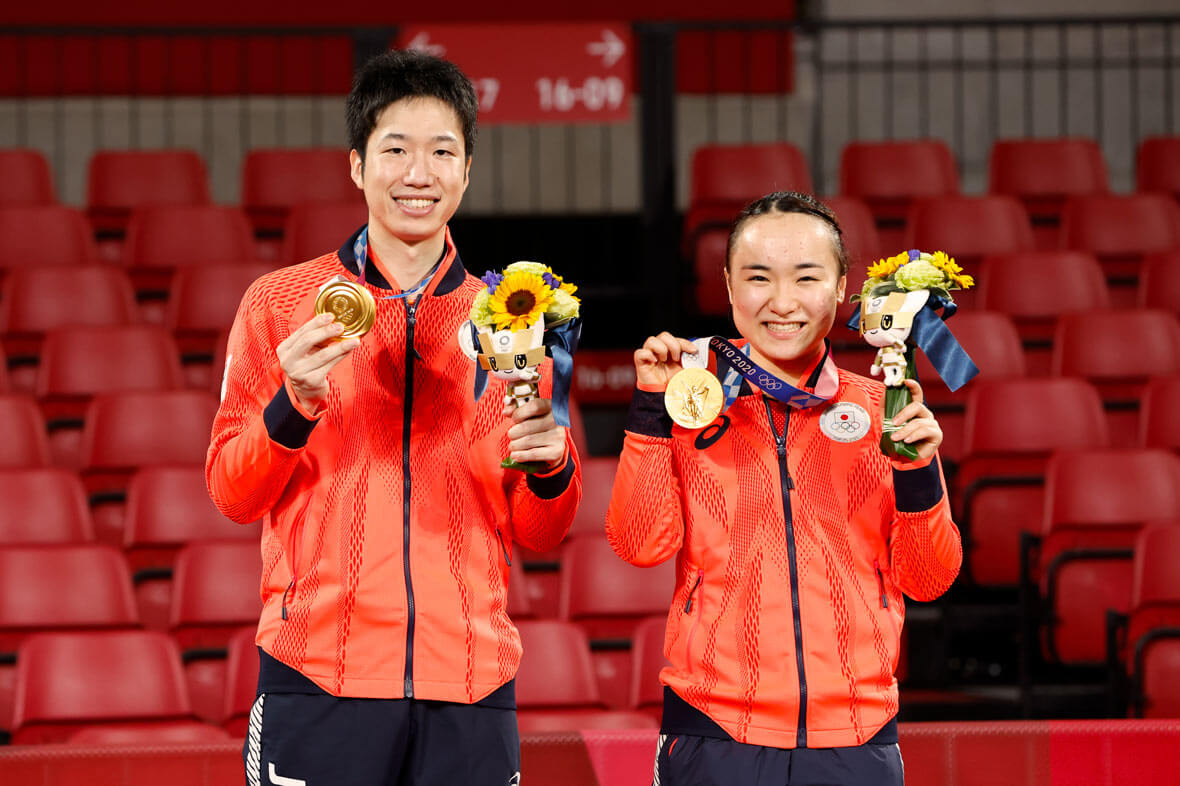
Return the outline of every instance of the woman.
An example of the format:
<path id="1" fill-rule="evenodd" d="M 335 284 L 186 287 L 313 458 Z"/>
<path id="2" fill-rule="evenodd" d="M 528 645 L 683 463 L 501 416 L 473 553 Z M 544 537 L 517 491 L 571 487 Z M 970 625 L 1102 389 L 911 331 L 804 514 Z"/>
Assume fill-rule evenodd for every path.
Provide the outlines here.
<path id="1" fill-rule="evenodd" d="M 903 772 L 896 727 L 898 696 L 895 669 L 904 610 L 902 595 L 930 601 L 949 588 L 959 569 L 962 551 L 935 453 L 943 436 L 915 380 L 908 381 L 914 401 L 899 413 L 892 438 L 915 446 L 919 457 L 911 462 L 889 459 L 880 450 L 883 384 L 835 367 L 826 339 L 846 286 L 847 256 L 835 214 L 808 195 L 780 191 L 743 208 L 730 235 L 725 274 L 734 323 L 744 342 L 690 341 L 665 333 L 649 338 L 634 356 L 638 381 L 607 518 L 607 536 L 619 557 L 639 566 L 653 565 L 675 556 L 678 570 L 665 641 L 664 711 L 655 782 L 664 786 L 711 784 L 902 784 Z M 674 425 L 664 405 L 669 381 L 686 366 L 703 366 L 722 378 L 727 406 L 721 415 L 709 410 L 689 427 Z M 698 413 L 709 396 L 672 381 L 671 405 Z"/>

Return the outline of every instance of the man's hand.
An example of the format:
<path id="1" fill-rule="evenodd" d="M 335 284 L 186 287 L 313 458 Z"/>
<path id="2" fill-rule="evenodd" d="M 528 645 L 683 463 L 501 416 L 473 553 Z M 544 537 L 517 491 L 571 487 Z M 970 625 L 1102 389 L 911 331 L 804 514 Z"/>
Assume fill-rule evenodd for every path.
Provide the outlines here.
<path id="1" fill-rule="evenodd" d="M 299 405 L 309 412 L 314 414 L 328 394 L 329 388 L 327 376 L 331 369 L 360 344 L 359 338 L 336 340 L 345 328 L 330 313 L 315 316 L 297 329 L 277 347 L 276 352 L 282 370 L 287 379 Z"/>
<path id="2" fill-rule="evenodd" d="M 513 424 L 508 430 L 510 458 L 520 463 L 531 462 L 543 462 L 548 470 L 556 468 L 564 460 L 566 448 L 566 429 L 557 425 L 553 417 L 550 400 L 535 398 L 519 407 L 510 402 L 505 405 L 503 414 L 512 416 Z"/>
<path id="3" fill-rule="evenodd" d="M 893 418 L 893 424 L 899 428 L 889 436 L 895 441 L 903 441 L 914 446 L 920 460 L 925 460 L 933 455 L 942 441 L 943 433 L 931 410 L 924 405 L 924 394 L 917 379 L 903 379 L 904 383 L 911 391 L 912 401 Z"/>

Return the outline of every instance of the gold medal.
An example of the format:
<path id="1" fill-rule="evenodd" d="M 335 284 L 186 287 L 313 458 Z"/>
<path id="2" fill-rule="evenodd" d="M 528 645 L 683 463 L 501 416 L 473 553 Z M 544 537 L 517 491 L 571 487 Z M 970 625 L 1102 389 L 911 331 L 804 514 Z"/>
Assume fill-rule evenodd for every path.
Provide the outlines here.
<path id="1" fill-rule="evenodd" d="M 689 430 L 702 428 L 713 422 L 721 412 L 724 399 L 720 383 L 714 375 L 705 369 L 699 368 L 685 368 L 674 375 L 667 385 L 665 392 L 665 407 L 674 422 Z"/>
<path id="2" fill-rule="evenodd" d="M 327 283 L 321 288 L 314 305 L 315 314 L 331 313 L 337 322 L 343 323 L 345 329 L 338 339 L 343 339 L 362 336 L 368 332 L 375 322 L 376 306 L 373 296 L 365 287 L 340 277 Z"/>

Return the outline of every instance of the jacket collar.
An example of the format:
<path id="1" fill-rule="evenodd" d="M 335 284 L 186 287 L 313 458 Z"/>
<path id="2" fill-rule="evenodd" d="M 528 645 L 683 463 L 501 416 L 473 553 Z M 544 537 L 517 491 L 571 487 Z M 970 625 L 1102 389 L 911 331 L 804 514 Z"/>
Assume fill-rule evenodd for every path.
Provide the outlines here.
<path id="1" fill-rule="evenodd" d="M 422 295 L 445 295 L 456 289 L 465 279 L 467 274 L 454 243 L 448 225 L 445 235 L 443 257 L 431 280 L 423 291 Z M 357 238 L 364 227 L 357 227 L 337 252 L 341 262 L 354 277 L 360 274 L 358 262 L 353 251 Z M 394 287 L 384 277 L 376 265 L 367 265 L 365 273 L 366 282 L 379 288 L 393 291 Z"/>

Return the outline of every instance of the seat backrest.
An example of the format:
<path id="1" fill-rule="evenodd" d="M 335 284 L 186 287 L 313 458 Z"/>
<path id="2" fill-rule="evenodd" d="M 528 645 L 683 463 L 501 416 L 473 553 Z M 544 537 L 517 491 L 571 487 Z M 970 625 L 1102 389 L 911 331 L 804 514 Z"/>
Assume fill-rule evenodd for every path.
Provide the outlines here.
<path id="1" fill-rule="evenodd" d="M 1060 451 L 1053 454 L 1046 467 L 1044 530 L 1046 534 L 1067 528 L 1080 529 L 1099 527 L 1140 526 L 1148 520 L 1180 517 L 1180 457 L 1169 451 L 1158 449 L 1091 449 Z"/>
<path id="2" fill-rule="evenodd" d="M 1106 193 L 1109 189 L 1105 162 L 1100 148 L 1093 140 L 1084 138 L 1060 138 L 1056 139 L 1018 139 L 996 140 L 992 146 L 989 171 L 991 193 L 1012 195 L 1018 197 L 1061 197 L 1074 195 Z"/>
<path id="3" fill-rule="evenodd" d="M 101 721 L 168 719 L 191 718 L 192 712 L 177 646 L 165 634 L 153 631 L 101 632 L 37 634 L 22 644 L 18 657 L 13 743 L 21 744 L 27 741 L 62 739 L 81 725 Z M 38 725 L 47 725 L 54 731 L 38 733 Z"/>
<path id="4" fill-rule="evenodd" d="M 265 263 L 202 265 L 178 269 L 172 283 L 165 323 L 174 330 L 192 330 L 215 331 L 230 328 L 244 293 L 253 282 L 274 269 Z"/>
<path id="5" fill-rule="evenodd" d="M 1151 605 L 1170 605 L 1180 607 L 1180 573 L 1175 569 L 1180 562 L 1180 519 L 1147 523 L 1140 531 L 1136 540 L 1133 572 L 1132 595 L 1132 608 L 1136 609 Z"/>
<path id="6" fill-rule="evenodd" d="M 662 688 L 658 678 L 659 672 L 668 663 L 663 653 L 667 623 L 667 618 L 663 615 L 654 615 L 647 618 L 637 626 L 634 634 L 632 651 L 633 665 L 631 672 L 632 680 L 630 705 L 634 708 L 662 706 Z"/>
<path id="7" fill-rule="evenodd" d="M 1175 313 L 1180 312 L 1180 248 L 1174 250 L 1150 254 L 1144 257 L 1141 265 L 1137 301 L 1140 307 L 1164 309 Z"/>
<path id="8" fill-rule="evenodd" d="M 183 379 L 176 345 L 170 334 L 162 327 L 150 325 L 52 329 L 46 334 L 35 388 L 39 397 L 58 395 L 75 396 L 134 390 L 169 390 L 183 387 Z"/>
<path id="9" fill-rule="evenodd" d="M 5 423 L 5 436 L 0 441 L 0 467 L 7 468 L 46 466 L 49 462 L 49 451 L 46 426 L 44 419 L 34 400 L 29 396 L 17 394 L 0 395 L 0 423 Z"/>
<path id="10" fill-rule="evenodd" d="M 225 729 L 197 721 L 167 721 L 165 722 L 106 724 L 83 727 L 71 733 L 66 741 L 72 745 L 96 745 L 121 746 L 217 744 L 229 741 L 231 737 Z"/>
<path id="11" fill-rule="evenodd" d="M 93 541 L 95 536 L 84 487 L 77 474 L 61 468 L 0 469 L 0 540 L 0 545 L 18 545 L 60 543 L 81 543 Z"/>
<path id="12" fill-rule="evenodd" d="M 849 258 L 850 269 L 856 267 L 866 267 L 886 255 L 871 212 L 863 200 L 852 196 L 834 195 L 822 198 L 824 203 L 835 212 Z"/>
<path id="13" fill-rule="evenodd" d="M 1085 377 L 1093 380 L 1139 378 L 1180 373 L 1180 322 L 1175 315 L 1164 311 L 1135 309 L 1099 311 L 1061 315 L 1055 335 L 1051 369 L 1056 375 Z"/>
<path id="14" fill-rule="evenodd" d="M 1031 250 L 1034 246 L 1032 226 L 1024 206 L 1013 197 L 1001 195 L 971 196 L 948 196 L 918 200 L 911 206 L 904 243 L 906 248 L 916 248 L 928 251 L 943 250 L 961 262 L 973 261 L 990 254 L 1005 254 Z"/>
<path id="15" fill-rule="evenodd" d="M 259 668 L 259 656 L 256 642 L 256 626 L 249 626 L 241 629 L 230 638 L 227 647 L 225 702 L 223 722 L 228 722 L 234 719 L 242 720 L 248 716 L 256 699 Z"/>
<path id="16" fill-rule="evenodd" d="M 183 268 L 191 266 L 224 263 L 242 263 L 255 259 L 253 236 L 247 219 L 241 208 L 206 204 L 192 205 L 153 205 L 135 208 L 128 224 L 124 258 L 133 267 Z"/>
<path id="17" fill-rule="evenodd" d="M 1073 197 L 1066 201 L 1062 214 L 1061 235 L 1061 247 L 1089 251 L 1100 257 L 1142 255 L 1170 250 L 1180 246 L 1180 206 L 1169 196 L 1152 193 Z"/>
<path id="18" fill-rule="evenodd" d="M 1027 251 L 987 257 L 979 269 L 977 302 L 987 309 L 1003 312 L 1015 318 L 1052 318 L 1065 313 L 1110 308 L 1110 294 L 1103 272 L 1096 258 L 1087 252 L 1061 250 L 1057 251 Z"/>
<path id="19" fill-rule="evenodd" d="M 210 200 L 209 184 L 204 162 L 196 152 L 185 150 L 101 150 L 95 152 L 90 161 L 88 175 L 88 206 L 92 209 L 128 211 L 141 206 L 179 204 L 208 204 Z"/>
<path id="20" fill-rule="evenodd" d="M 702 314 L 719 316 L 730 314 L 730 308 L 724 276 L 729 230 L 715 228 L 702 230 L 696 237 L 694 258 L 695 288 L 695 307 Z"/>
<path id="21" fill-rule="evenodd" d="M 582 497 L 570 528 L 570 536 L 582 535 L 593 536 L 602 539 L 605 526 L 605 516 L 613 486 L 614 477 L 618 464 L 617 456 L 593 457 L 582 457 Z"/>
<path id="22" fill-rule="evenodd" d="M 571 623 L 553 620 L 525 620 L 517 624 L 523 649 L 522 661 L 516 677 L 516 699 L 520 708 L 539 707 L 597 707 L 601 705 L 587 638 L 579 628 Z"/>
<path id="23" fill-rule="evenodd" d="M 139 391 L 100 394 L 91 401 L 85 421 L 82 452 L 85 467 L 109 469 L 170 464 L 202 464 L 208 448 L 209 436 L 219 402 L 209 392 L 197 390 L 172 390 L 168 391 Z"/>
<path id="24" fill-rule="evenodd" d="M 804 154 L 795 145 L 785 142 L 764 144 L 724 145 L 703 145 L 694 151 L 691 164 L 690 204 L 731 203 L 740 206 L 764 195 L 778 191 L 797 191 L 810 193 L 813 189 L 810 171 Z"/>
<path id="25" fill-rule="evenodd" d="M 129 570 L 120 552 L 110 546 L 95 544 L 67 544 L 61 545 L 0 546 L 0 628 L 7 631 L 63 629 L 85 627 L 125 627 L 137 624 L 138 619 Z"/>
<path id="26" fill-rule="evenodd" d="M 253 149 L 247 152 L 242 168 L 242 205 L 249 211 L 256 209 L 290 208 L 297 204 L 311 202 L 343 202 L 358 199 L 358 189 L 351 179 L 348 155 L 341 148 L 324 148 Z"/>
<path id="27" fill-rule="evenodd" d="M 964 456 L 992 454 L 1046 454 L 1056 449 L 1102 447 L 1110 443 L 1109 432 L 1098 391 L 1083 379 L 1055 377 L 1012 379 L 994 381 L 980 380 L 972 384 L 967 400 L 964 433 Z"/>
<path id="28" fill-rule="evenodd" d="M 1136 164 L 1136 176 L 1137 190 L 1142 192 L 1157 191 L 1167 192 L 1180 197 L 1180 136 L 1154 136 L 1142 139 L 1137 149 Z"/>
<path id="29" fill-rule="evenodd" d="M 285 264 L 294 264 L 313 259 L 338 250 L 352 234 L 367 222 L 367 208 L 363 200 L 356 194 L 342 202 L 328 203 L 302 203 L 293 205 L 287 216 L 283 233 L 283 242 L 279 259 Z"/>
<path id="30" fill-rule="evenodd" d="M 614 553 L 606 539 L 600 534 L 572 537 L 566 542 L 562 555 L 560 607 L 560 616 L 571 621 L 599 616 L 635 618 L 668 611 L 675 584 L 675 565 L 672 559 L 653 567 L 639 568 L 625 562 Z"/>
<path id="31" fill-rule="evenodd" d="M 0 257 L 0 267 L 9 269 L 24 268 L 37 268 L 50 265 L 93 265 L 98 259 L 97 249 L 90 225 L 81 211 L 61 205 L 41 205 L 37 206 L 0 206 L 0 236 L 3 240 L 4 249 Z"/>
<path id="32" fill-rule="evenodd" d="M 1007 315 L 992 311 L 959 311 L 947 322 L 955 337 L 980 370 L 979 381 L 1025 376 L 1026 368 L 1019 336 L 1012 321 Z M 918 376 L 925 388 L 944 385 L 924 352 L 917 354 Z"/>
<path id="33" fill-rule="evenodd" d="M 130 548 L 180 545 L 192 541 L 238 539 L 257 545 L 260 535 L 258 525 L 243 526 L 223 516 L 209 499 L 202 463 L 188 466 L 143 466 L 130 480 L 127 490 L 124 548 Z"/>
<path id="34" fill-rule="evenodd" d="M 71 266 L 29 267 L 13 270 L 4 283 L 4 297 L 0 304 L 0 331 L 11 333 L 42 333 L 52 328 L 103 325 L 128 325 L 138 322 L 138 312 L 131 281 L 125 272 L 115 267 L 97 265 Z"/>
<path id="35" fill-rule="evenodd" d="M 840 172 L 840 194 L 847 196 L 854 196 L 866 199 L 908 199 L 958 194 L 960 187 L 956 163 L 948 146 L 940 140 L 921 140 L 872 142 L 853 142 L 846 145 L 841 153 Z"/>
<path id="36" fill-rule="evenodd" d="M 257 543 L 240 540 L 226 541 L 201 541 L 188 544 L 180 552 L 175 563 L 170 624 L 172 630 L 187 626 L 214 625 L 244 625 L 258 619 L 262 609 L 259 591 L 261 579 L 261 559 Z"/>
<path id="37" fill-rule="evenodd" d="M 1140 405 L 1140 431 L 1138 445 L 1145 447 L 1159 447 L 1174 450 L 1180 448 L 1180 412 L 1175 403 L 1180 400 L 1180 376 L 1168 376 L 1149 378 Z"/>
<path id="38" fill-rule="evenodd" d="M 44 154 L 38 150 L 17 148 L 0 149 L 0 171 L 5 175 L 0 180 L 0 205 L 47 205 L 56 203 L 56 197 L 48 162 Z"/>

